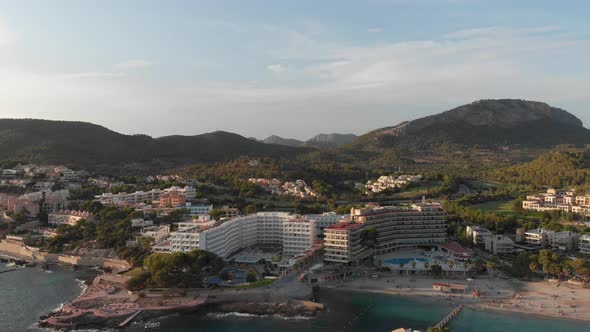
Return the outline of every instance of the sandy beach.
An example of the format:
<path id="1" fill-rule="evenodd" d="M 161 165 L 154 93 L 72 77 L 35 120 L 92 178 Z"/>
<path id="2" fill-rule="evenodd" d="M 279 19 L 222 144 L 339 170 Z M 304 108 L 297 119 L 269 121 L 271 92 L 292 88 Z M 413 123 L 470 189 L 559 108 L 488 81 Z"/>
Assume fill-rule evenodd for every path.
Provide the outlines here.
<path id="1" fill-rule="evenodd" d="M 341 289 L 352 291 L 373 292 L 390 295 L 431 297 L 440 302 L 446 302 L 450 304 L 462 304 L 475 309 L 508 311 L 518 313 L 541 315 L 545 317 L 590 321 L 590 290 L 565 283 L 552 283 L 544 281 L 528 282 L 511 279 L 490 278 L 482 277 L 468 282 L 463 278 L 459 277 L 449 278 L 433 278 L 425 276 L 412 276 L 389 275 L 378 278 L 361 277 L 355 280 L 335 282 L 321 285 L 326 288 Z M 468 285 L 468 291 L 464 294 L 451 294 L 432 289 L 432 283 L 454 283 Z M 472 290 L 479 290 L 480 297 L 472 295 Z"/>

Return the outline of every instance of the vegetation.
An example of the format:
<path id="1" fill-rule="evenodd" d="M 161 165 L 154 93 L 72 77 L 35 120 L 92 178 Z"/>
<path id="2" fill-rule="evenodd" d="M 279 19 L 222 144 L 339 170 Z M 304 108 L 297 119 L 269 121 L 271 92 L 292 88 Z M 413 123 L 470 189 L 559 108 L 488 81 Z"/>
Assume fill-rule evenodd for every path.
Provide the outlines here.
<path id="1" fill-rule="evenodd" d="M 495 180 L 508 183 L 513 183 L 527 186 L 531 189 L 537 190 L 549 187 L 559 188 L 570 187 L 576 187 L 584 189 L 590 189 L 587 187 L 590 180 L 590 168 L 588 168 L 590 159 L 590 155 L 588 150 L 573 150 L 571 151 L 552 151 L 548 152 L 531 162 L 520 165 L 513 166 L 489 172 L 488 175 Z"/>
<path id="2" fill-rule="evenodd" d="M 210 252 L 196 249 L 189 253 L 174 253 L 170 254 L 152 253 L 145 260 L 145 270 L 129 279 L 127 283 L 127 288 L 131 290 L 138 290 L 146 287 L 161 288 L 167 288 L 171 287 L 182 288 L 195 288 L 203 286 L 203 279 L 208 275 L 212 275 L 219 272 L 224 264 L 222 259 Z"/>
<path id="3" fill-rule="evenodd" d="M 82 122 L 54 121 L 25 119 L 0 119 L 0 138 L 3 142 L 0 152 L 0 160 L 15 159 L 43 163 L 62 163 L 92 170 L 107 170 L 117 173 L 125 170 L 119 166 L 131 163 L 150 168 L 161 168 L 166 166 L 165 162 L 171 167 L 180 163 L 185 165 L 197 162 L 215 162 L 245 156 L 257 157 L 268 156 L 280 158 L 310 151 L 306 148 L 294 148 L 257 142 L 232 133 L 217 132 L 193 136 L 168 136 L 155 139 L 145 135 L 123 135 L 94 124 Z M 137 172 L 139 168 L 135 167 L 133 171 Z"/>
<path id="4" fill-rule="evenodd" d="M 362 245 L 369 248 L 374 248 L 377 244 L 378 232 L 376 228 L 372 227 L 369 227 L 362 230 L 360 235 L 360 239 L 361 245 Z"/>

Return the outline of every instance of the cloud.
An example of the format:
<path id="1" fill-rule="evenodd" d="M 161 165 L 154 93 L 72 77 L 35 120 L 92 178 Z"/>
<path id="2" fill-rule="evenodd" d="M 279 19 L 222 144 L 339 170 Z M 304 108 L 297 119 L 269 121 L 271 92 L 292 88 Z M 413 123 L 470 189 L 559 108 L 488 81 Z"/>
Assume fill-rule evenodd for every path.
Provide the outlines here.
<path id="1" fill-rule="evenodd" d="M 79 72 L 77 73 L 70 73 L 58 75 L 58 77 L 69 79 L 85 79 L 106 78 L 117 78 L 127 76 L 123 73 L 115 72 Z"/>
<path id="2" fill-rule="evenodd" d="M 285 65 L 278 63 L 280 64 L 272 64 L 267 66 L 267 69 L 276 74 L 280 74 L 285 72 L 287 69 Z"/>
<path id="3" fill-rule="evenodd" d="M 379 27 L 373 27 L 375 28 L 371 28 L 367 29 L 367 32 L 372 33 L 380 33 L 384 31 L 384 29 Z"/>
<path id="4" fill-rule="evenodd" d="M 10 44 L 15 41 L 16 37 L 16 33 L 12 30 L 8 24 L 6 24 L 0 17 L 0 47 Z"/>
<path id="5" fill-rule="evenodd" d="M 125 70 L 128 69 L 138 69 L 150 67 L 154 64 L 153 63 L 147 60 L 141 59 L 132 59 L 115 65 L 116 68 Z"/>
<path id="6" fill-rule="evenodd" d="M 590 107 L 587 89 L 590 84 L 590 67 L 585 58 L 590 52 L 590 40 L 553 33 L 555 29 L 536 27 L 518 29 L 509 27 L 484 27 L 451 32 L 425 40 L 412 40 L 366 44 L 337 43 L 331 40 L 321 40 L 322 36 L 290 31 L 272 32 L 286 36 L 276 48 L 265 52 L 269 59 L 267 70 L 278 75 L 288 74 L 289 79 L 259 80 L 255 82 L 226 81 L 219 83 L 195 81 L 173 84 L 125 75 L 126 71 L 73 73 L 48 75 L 20 70 L 6 71 L 0 65 L 0 108 L 3 116 L 72 119 L 96 122 L 123 132 L 145 132 L 156 136 L 174 133 L 192 134 L 222 129 L 258 137 L 279 133 L 288 137 L 305 138 L 319 132 L 352 132 L 360 134 L 369 130 L 434 113 L 482 98 L 520 98 L 544 101 L 578 114 L 586 124 L 590 121 L 590 115 L 583 112 Z"/>

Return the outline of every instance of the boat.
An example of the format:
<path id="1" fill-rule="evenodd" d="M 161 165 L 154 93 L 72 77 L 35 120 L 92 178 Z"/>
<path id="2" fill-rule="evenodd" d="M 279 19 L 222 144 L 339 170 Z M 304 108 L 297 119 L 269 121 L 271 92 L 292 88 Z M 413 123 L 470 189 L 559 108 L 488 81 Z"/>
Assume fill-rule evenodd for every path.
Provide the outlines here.
<path id="1" fill-rule="evenodd" d="M 144 330 L 155 330 L 160 328 L 160 322 L 147 322 L 144 326 Z"/>

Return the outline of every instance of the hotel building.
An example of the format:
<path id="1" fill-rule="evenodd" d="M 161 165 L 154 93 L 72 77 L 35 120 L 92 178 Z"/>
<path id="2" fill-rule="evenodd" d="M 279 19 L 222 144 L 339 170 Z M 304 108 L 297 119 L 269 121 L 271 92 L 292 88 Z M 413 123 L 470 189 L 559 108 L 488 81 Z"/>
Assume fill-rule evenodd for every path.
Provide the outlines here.
<path id="1" fill-rule="evenodd" d="M 197 223 L 194 227 L 188 226 L 170 234 L 170 252 L 186 252 L 196 249 L 202 249 L 212 252 L 225 259 L 230 258 L 232 254 L 248 246 L 257 245 L 282 246 L 284 257 L 291 257 L 302 253 L 307 250 L 312 249 L 316 238 L 316 226 L 314 221 L 308 219 L 304 216 L 296 215 L 284 212 L 261 212 L 236 218 L 222 222 L 217 222 L 212 225 L 210 223 L 206 225 Z"/>
<path id="2" fill-rule="evenodd" d="M 324 262 L 347 264 L 361 260 L 367 257 L 371 254 L 370 250 L 361 244 L 361 239 L 360 235 L 363 229 L 363 224 L 348 222 L 341 222 L 328 227 L 324 231 Z"/>
<path id="3" fill-rule="evenodd" d="M 413 204 L 407 207 L 373 207 L 357 209 L 351 209 L 350 221 L 356 223 L 362 224 L 366 227 L 371 227 L 377 229 L 377 244 L 373 254 L 377 255 L 383 255 L 405 247 L 428 246 L 433 246 L 445 242 L 446 236 L 446 215 L 440 203 L 429 203 L 423 202 L 419 204 Z"/>
<path id="4" fill-rule="evenodd" d="M 125 205 L 132 205 L 145 202 L 159 201 L 162 194 L 174 194 L 172 193 L 183 195 L 187 199 L 192 199 L 195 195 L 195 189 L 189 186 L 181 187 L 172 186 L 163 190 L 159 189 L 154 189 L 147 191 L 137 191 L 133 193 L 119 193 L 115 194 L 111 193 L 104 193 L 101 195 L 95 196 L 95 199 L 104 204 Z"/>
<path id="5" fill-rule="evenodd" d="M 93 221 L 94 217 L 91 213 L 83 211 L 74 211 L 66 210 L 64 211 L 53 212 L 48 214 L 48 224 L 54 226 L 59 226 L 65 224 L 71 225 L 75 225 L 80 219 L 85 219 L 89 221 Z"/>

